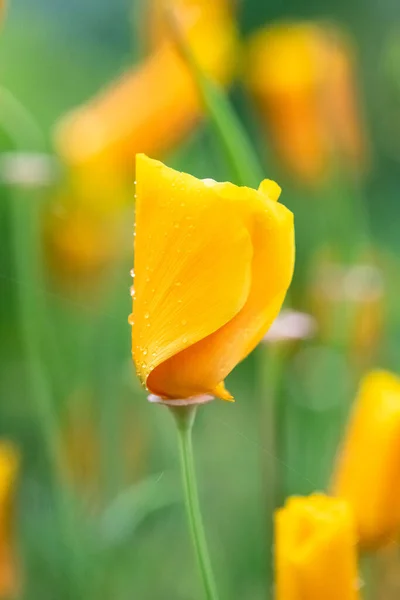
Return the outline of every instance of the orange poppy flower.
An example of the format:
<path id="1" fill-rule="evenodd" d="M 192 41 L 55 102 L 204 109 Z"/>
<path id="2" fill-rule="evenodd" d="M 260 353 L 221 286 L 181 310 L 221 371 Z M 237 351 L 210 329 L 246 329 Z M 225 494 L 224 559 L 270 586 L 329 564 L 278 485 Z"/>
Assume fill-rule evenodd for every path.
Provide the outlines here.
<path id="1" fill-rule="evenodd" d="M 165 399 L 186 398 L 201 394 L 211 394 L 228 400 L 232 396 L 224 389 L 223 379 L 260 341 L 279 311 L 292 277 L 294 262 L 294 233 L 292 213 L 277 201 L 280 194 L 280 186 L 269 180 L 263 180 L 258 190 L 207 180 L 199 180 L 187 174 L 177 172 L 143 155 L 137 155 L 135 265 L 133 312 L 131 316 L 133 357 L 141 382 L 153 393 Z"/>

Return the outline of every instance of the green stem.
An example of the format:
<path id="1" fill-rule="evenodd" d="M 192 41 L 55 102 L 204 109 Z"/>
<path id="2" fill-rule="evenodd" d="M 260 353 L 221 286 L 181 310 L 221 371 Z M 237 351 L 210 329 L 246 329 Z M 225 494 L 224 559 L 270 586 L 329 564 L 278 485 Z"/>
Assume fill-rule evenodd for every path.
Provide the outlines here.
<path id="1" fill-rule="evenodd" d="M 21 338 L 34 412 L 49 463 L 52 489 L 56 506 L 58 522 L 65 541 L 71 554 L 71 566 L 76 576 L 77 568 L 76 546 L 74 534 L 72 505 L 68 487 L 65 477 L 66 469 L 60 444 L 58 415 L 55 410 L 51 385 L 43 361 L 41 343 L 41 322 L 42 310 L 40 297 L 44 291 L 37 288 L 36 271 L 39 263 L 37 237 L 38 226 L 37 199 L 31 195 L 14 189 L 10 199 L 10 212 L 12 227 L 12 237 L 16 290 L 16 296 Z"/>
<path id="2" fill-rule="evenodd" d="M 22 345 L 34 411 L 40 434 L 44 444 L 50 470 L 52 490 L 56 507 L 58 523 L 69 553 L 75 597 L 81 580 L 78 576 L 81 566 L 75 537 L 74 518 L 69 490 L 65 477 L 66 472 L 59 434 L 59 422 L 53 399 L 53 387 L 44 356 L 44 339 L 48 320 L 45 306 L 43 302 L 44 284 L 42 269 L 42 256 L 40 244 L 40 225 L 38 199 L 37 195 L 16 185 L 9 188 L 9 204 L 13 261 L 17 308 Z M 0 122 L 0 127 L 7 133 L 14 148 L 21 151 L 42 149 L 44 141 L 39 127 L 24 106 L 8 91 L 0 88 L 0 97 L 4 106 Z"/>
<path id="3" fill-rule="evenodd" d="M 274 516 L 276 509 L 282 505 L 285 497 L 285 470 L 282 463 L 284 458 L 282 444 L 284 433 L 282 419 L 282 407 L 279 402 L 279 394 L 284 364 L 287 355 L 285 346 L 280 343 L 266 345 L 262 344 L 256 349 L 255 353 L 258 384 L 256 390 L 260 407 L 260 446 L 263 452 L 261 465 L 262 473 L 263 497 L 265 504 L 265 533 L 264 538 L 266 550 L 266 579 L 269 599 L 273 586 L 273 557 L 274 535 Z"/>
<path id="4" fill-rule="evenodd" d="M 200 573 L 202 579 L 207 600 L 218 600 L 218 596 L 208 549 L 201 513 L 198 495 L 194 463 L 192 443 L 192 429 L 196 413 L 197 406 L 183 406 L 170 408 L 173 414 L 177 425 L 180 453 L 182 476 L 185 494 L 186 509 L 194 548 Z"/>
<path id="5" fill-rule="evenodd" d="M 256 188 L 264 178 L 264 171 L 245 129 L 238 118 L 225 94 L 207 75 L 200 66 L 189 45 L 173 12 L 167 9 L 166 16 L 174 39 L 184 59 L 187 63 L 196 85 L 206 113 L 218 139 L 236 184 L 243 186 L 251 186 Z"/>

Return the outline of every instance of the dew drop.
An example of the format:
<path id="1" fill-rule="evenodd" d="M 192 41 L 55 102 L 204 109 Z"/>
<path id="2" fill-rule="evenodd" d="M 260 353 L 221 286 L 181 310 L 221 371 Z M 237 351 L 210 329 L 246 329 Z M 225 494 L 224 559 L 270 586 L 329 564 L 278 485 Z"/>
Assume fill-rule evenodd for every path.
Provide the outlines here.
<path id="1" fill-rule="evenodd" d="M 128 321 L 129 325 L 133 326 L 134 324 L 134 317 L 132 313 L 128 316 Z"/>
<path id="2" fill-rule="evenodd" d="M 133 267 L 130 271 L 130 275 L 133 279 L 135 277 L 135 273 Z"/>
<path id="3" fill-rule="evenodd" d="M 146 356 L 148 353 L 148 351 L 145 347 L 142 352 L 143 356 Z"/>
<path id="4" fill-rule="evenodd" d="M 188 339 L 187 336 L 184 336 L 182 339 L 182 340 L 184 344 L 187 343 Z"/>
<path id="5" fill-rule="evenodd" d="M 145 320 L 149 319 L 150 315 L 149 312 L 146 312 L 144 315 L 144 319 L 147 319 Z"/>
<path id="6" fill-rule="evenodd" d="M 130 294 L 132 298 L 135 297 L 135 290 L 133 285 L 131 286 L 130 287 Z"/>

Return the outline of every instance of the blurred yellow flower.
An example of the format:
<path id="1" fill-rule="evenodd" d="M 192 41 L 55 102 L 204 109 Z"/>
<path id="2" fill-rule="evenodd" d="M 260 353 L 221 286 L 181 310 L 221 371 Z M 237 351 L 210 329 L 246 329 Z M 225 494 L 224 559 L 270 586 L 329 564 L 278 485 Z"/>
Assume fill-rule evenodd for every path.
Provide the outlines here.
<path id="1" fill-rule="evenodd" d="M 276 512 L 275 523 L 276 600 L 355 600 L 359 598 L 357 573 L 356 534 L 351 509 L 345 501 L 320 494 L 314 494 L 308 497 L 292 497 L 288 499 L 286 506 Z"/>
<path id="2" fill-rule="evenodd" d="M 328 176 L 335 159 L 348 168 L 358 172 L 363 164 L 365 143 L 356 100 L 352 48 L 339 30 L 334 27 L 310 22 L 284 22 L 261 30 L 250 40 L 248 58 L 248 84 L 254 96 L 264 123 L 270 131 L 273 142 L 284 164 L 295 177 L 307 184 L 318 184 Z"/>
<path id="3" fill-rule="evenodd" d="M 199 180 L 187 174 L 177 172 L 143 155 L 137 155 L 136 222 L 133 313 L 130 318 L 132 326 L 132 353 L 139 377 L 148 390 L 163 398 L 184 398 L 207 393 L 226 399 L 232 398 L 223 385 L 224 378 L 260 341 L 279 311 L 292 277 L 294 262 L 294 230 L 292 213 L 276 201 L 280 194 L 280 186 L 269 180 L 264 180 L 257 191 L 246 187 L 238 187 L 230 183 L 217 183 L 212 180 Z"/>
<path id="4" fill-rule="evenodd" d="M 80 279 L 92 284 L 94 278 L 115 258 L 118 252 L 118 241 L 116 221 L 94 213 L 85 207 L 74 206 L 69 202 L 61 199 L 55 203 L 47 217 L 45 225 L 45 234 L 48 251 L 47 255 L 52 268 L 58 279 L 64 282 L 73 281 Z"/>
<path id="5" fill-rule="evenodd" d="M 15 488 L 19 465 L 19 454 L 13 444 L 2 440 L 0 443 L 0 597 L 10 597 L 16 593 L 18 586 L 18 578 L 17 569 L 13 546 L 13 538 L 12 517 L 14 506 L 14 502 Z"/>
<path id="6" fill-rule="evenodd" d="M 188 68 L 172 40 L 160 33 L 159 42 L 147 59 L 139 66 L 131 69 L 91 101 L 66 116 L 57 126 L 55 140 L 58 151 L 72 171 L 72 176 L 85 187 L 96 187 L 101 194 L 103 186 L 118 185 L 131 179 L 134 168 L 134 160 L 136 152 L 144 152 L 158 155 L 173 148 L 190 130 L 202 112 L 196 85 Z M 227 10 L 216 11 L 212 4 L 190 2 L 192 10 L 196 4 L 201 4 L 201 10 L 191 12 L 193 18 L 183 19 L 182 32 L 199 64 L 210 77 L 223 84 L 227 84 L 232 76 L 237 39 L 232 14 Z M 175 2 L 172 7 L 183 10 L 185 3 Z"/>
<path id="7" fill-rule="evenodd" d="M 362 381 L 339 458 L 333 481 L 333 490 L 334 494 L 347 500 L 352 507 L 355 515 L 360 543 L 363 547 L 378 547 L 399 536 L 400 530 L 400 379 L 391 373 L 383 371 L 375 371 L 368 374 Z"/>

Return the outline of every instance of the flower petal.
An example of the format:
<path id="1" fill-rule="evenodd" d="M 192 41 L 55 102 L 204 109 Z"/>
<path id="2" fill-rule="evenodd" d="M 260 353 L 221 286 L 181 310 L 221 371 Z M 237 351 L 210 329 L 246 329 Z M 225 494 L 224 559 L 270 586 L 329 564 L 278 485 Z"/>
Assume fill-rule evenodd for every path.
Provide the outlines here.
<path id="1" fill-rule="evenodd" d="M 154 368 L 218 330 L 241 310 L 247 299 L 250 286 L 252 247 L 249 232 L 233 210 L 228 211 L 228 202 L 216 194 L 213 188 L 189 175 L 179 173 L 142 155 L 137 156 L 137 188 L 135 262 L 135 294 L 133 306 L 132 349 L 139 376 L 144 383 Z M 180 389 L 169 386 L 167 381 L 165 387 L 151 386 L 146 382 L 151 392 L 161 396 L 173 398 L 195 395 L 198 390 L 194 387 L 189 394 L 181 395 Z"/>
<path id="2" fill-rule="evenodd" d="M 238 363 L 249 354 L 262 338 L 280 310 L 292 277 L 294 262 L 293 214 L 284 207 L 246 188 L 238 188 L 230 184 L 217 184 L 213 187 L 218 190 L 222 198 L 228 196 L 237 203 L 237 210 L 248 227 L 251 234 L 253 250 L 251 269 L 251 287 L 245 304 L 237 315 L 212 334 L 169 359 L 151 374 L 147 385 L 159 391 L 166 388 L 176 389 L 183 398 L 190 390 L 199 393 L 211 393 L 225 400 L 232 399 L 231 395 L 219 385 Z"/>
<path id="3" fill-rule="evenodd" d="M 279 311 L 292 276 L 294 259 L 293 214 L 264 194 L 269 185 L 262 185 L 260 192 L 226 183 L 199 182 L 190 176 L 178 174 L 158 164 L 165 176 L 162 184 L 167 188 L 178 187 L 182 194 L 164 202 L 167 214 L 178 201 L 188 202 L 188 191 L 191 195 L 188 208 L 182 212 L 185 219 L 193 219 L 197 227 L 195 235 L 189 237 L 187 226 L 180 232 L 179 227 L 175 229 L 180 241 L 170 239 L 161 252 L 156 250 L 162 261 L 162 266 L 157 267 L 157 277 L 174 276 L 179 278 L 185 298 L 180 307 L 174 308 L 171 322 L 171 280 L 158 282 L 159 288 L 165 292 L 158 301 L 157 324 L 153 331 L 154 339 L 150 345 L 157 343 L 159 348 L 149 347 L 149 339 L 141 324 L 134 334 L 134 359 L 149 389 L 158 396 L 181 398 L 203 393 L 211 393 L 225 399 L 232 398 L 222 385 L 223 379 L 259 342 Z M 137 226 L 144 231 L 144 219 L 140 216 L 146 202 L 141 202 L 138 208 Z M 145 312 L 150 320 L 150 310 L 135 302 L 135 312 L 139 317 Z M 157 223 L 165 223 L 167 236 L 171 226 L 165 214 L 158 213 Z M 145 191 L 149 198 L 161 197 L 162 189 Z M 179 248 L 182 243 L 181 254 L 186 252 L 184 262 L 177 263 L 176 253 Z M 143 360 L 143 352 L 155 352 L 154 361 Z M 142 261 L 151 271 L 152 258 L 144 254 Z M 149 200 L 147 205 L 148 221 L 153 213 Z M 152 176 L 153 184 L 161 176 L 154 171 Z M 153 165 L 158 163 L 141 158 L 138 165 L 145 161 Z M 149 292 L 141 291 L 142 298 L 149 298 Z M 169 342 L 165 343 L 166 329 L 168 330 Z M 144 177 L 143 172 L 138 174 L 138 182 Z M 164 308 L 162 323 L 158 318 Z M 271 187 L 274 197 L 277 189 Z"/>

